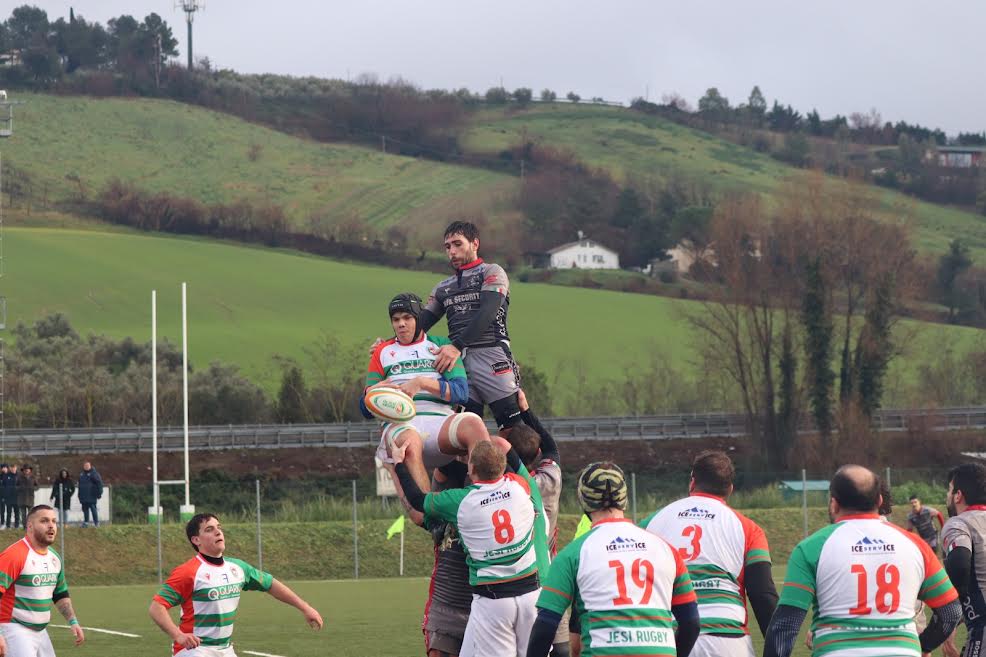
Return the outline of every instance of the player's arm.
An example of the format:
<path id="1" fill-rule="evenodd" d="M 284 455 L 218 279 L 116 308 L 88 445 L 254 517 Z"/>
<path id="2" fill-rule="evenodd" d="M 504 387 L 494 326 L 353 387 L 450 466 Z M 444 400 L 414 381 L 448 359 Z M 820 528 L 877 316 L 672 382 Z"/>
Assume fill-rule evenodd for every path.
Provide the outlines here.
<path id="1" fill-rule="evenodd" d="M 497 265 L 493 265 L 488 270 L 479 294 L 479 308 L 473 315 L 466 327 L 453 341 L 450 345 L 442 347 L 436 360 L 436 369 L 443 371 L 450 368 L 461 355 L 462 350 L 467 346 L 479 340 L 494 321 L 504 302 L 509 288 L 509 283 L 505 271 Z"/>
<path id="2" fill-rule="evenodd" d="M 438 322 L 445 312 L 444 306 L 437 300 L 438 286 L 436 285 L 431 292 L 418 318 L 418 328 L 424 332 L 428 331 Z"/>
<path id="3" fill-rule="evenodd" d="M 201 639 L 192 633 L 186 634 L 174 623 L 169 613 L 170 608 L 181 605 L 192 593 L 192 576 L 183 572 L 183 566 L 175 569 L 153 598 L 149 608 L 149 615 L 156 625 L 178 645 L 186 649 L 192 649 L 198 647 L 201 643 Z"/>
<path id="4" fill-rule="evenodd" d="M 958 625 L 962 616 L 962 610 L 957 591 L 934 551 L 922 539 L 914 539 L 922 553 L 925 577 L 919 590 L 918 597 L 933 610 L 932 618 L 927 627 L 919 637 L 922 652 L 929 653 L 946 641 Z"/>
<path id="5" fill-rule="evenodd" d="M 953 520 L 947 524 L 942 533 L 941 541 L 946 554 L 944 565 L 945 570 L 949 579 L 955 588 L 960 599 L 965 599 L 969 594 L 969 585 L 973 572 L 972 538 L 967 526 L 963 522 Z"/>
<path id="6" fill-rule="evenodd" d="M 192 649 L 197 647 L 201 644 L 201 639 L 193 634 L 185 634 L 180 629 L 172 620 L 167 607 L 162 604 L 155 599 L 150 603 L 149 614 L 151 618 L 159 628 L 177 644 L 186 649 Z"/>
<path id="7" fill-rule="evenodd" d="M 361 413 L 366 419 L 373 419 L 373 415 L 366 406 L 365 401 L 366 392 L 371 388 L 385 381 L 385 374 L 380 357 L 381 352 L 385 343 L 380 343 L 373 349 L 367 369 L 364 389 L 359 400 L 359 405 Z"/>
<path id="8" fill-rule="evenodd" d="M 307 623 L 312 629 L 319 630 L 323 627 L 323 620 L 319 612 L 306 602 L 289 587 L 278 580 L 273 579 L 270 587 L 267 592 L 275 599 L 298 609 L 303 615 Z"/>
<path id="9" fill-rule="evenodd" d="M 746 539 L 743 582 L 747 597 L 753 610 L 762 634 L 766 635 L 769 624 L 777 606 L 779 597 L 774 583 L 768 541 L 762 528 L 747 518 L 742 517 Z"/>
<path id="10" fill-rule="evenodd" d="M 581 545 L 570 544 L 559 553 L 549 569 L 537 601 L 538 613 L 529 638 L 526 657 L 544 657 L 549 654 L 555 636 L 565 610 L 571 606 L 576 594 L 578 563 Z"/>
<path id="11" fill-rule="evenodd" d="M 524 393 L 522 391 L 518 393 L 518 404 L 521 410 L 521 418 L 524 423 L 536 431 L 541 439 L 541 443 L 540 447 L 543 460 L 544 458 L 560 464 L 560 455 L 557 443 L 547 429 L 541 424 L 540 420 L 531 409 Z"/>
<path id="12" fill-rule="evenodd" d="M 676 573 L 672 589 L 671 610 L 677 624 L 675 632 L 676 652 L 681 657 L 689 655 L 700 633 L 701 627 L 696 595 L 694 591 L 689 573 L 677 550 L 670 548 L 675 561 Z"/>
<path id="13" fill-rule="evenodd" d="M 70 598 L 66 580 L 64 574 L 64 570 L 59 570 L 55 588 L 53 592 L 52 600 L 55 606 L 67 622 L 74 636 L 75 644 L 77 646 L 81 645 L 85 640 L 84 632 L 78 620 Z"/>
<path id="14" fill-rule="evenodd" d="M 796 547 L 790 558 L 786 577 L 778 605 L 770 622 L 765 637 L 764 657 L 789 657 L 793 651 L 800 629 L 815 598 L 815 587 L 817 560 L 807 557 L 804 541 Z"/>

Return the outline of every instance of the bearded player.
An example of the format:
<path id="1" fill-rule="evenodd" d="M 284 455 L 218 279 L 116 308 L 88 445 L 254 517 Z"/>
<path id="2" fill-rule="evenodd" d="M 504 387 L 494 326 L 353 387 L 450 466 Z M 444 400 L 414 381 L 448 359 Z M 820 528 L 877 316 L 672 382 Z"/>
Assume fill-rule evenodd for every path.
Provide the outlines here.
<path id="1" fill-rule="evenodd" d="M 297 608 L 309 626 L 318 631 L 324 625 L 320 614 L 288 587 L 268 574 L 240 560 L 224 557 L 225 550 L 224 533 L 218 518 L 212 514 L 196 514 L 186 525 L 186 536 L 196 552 L 196 556 L 176 568 L 151 602 L 149 612 L 152 619 L 173 641 L 173 651 L 176 657 L 236 657 L 230 644 L 241 591 L 256 590 L 266 592 L 279 601 Z M 173 622 L 167 610 L 176 606 L 181 606 L 180 627 Z"/>
<path id="2" fill-rule="evenodd" d="M 26 536 L 0 553 L 0 651 L 0 657 L 54 657 L 55 653 L 46 629 L 50 619 L 50 611 L 52 603 L 69 623 L 77 647 L 84 642 L 85 636 L 76 616 L 69 595 L 61 558 L 50 546 L 54 543 L 58 528 L 56 512 L 49 505 L 37 505 L 29 511 L 25 520 Z"/>
<path id="3" fill-rule="evenodd" d="M 419 488 L 427 492 L 431 486 L 429 472 L 467 454 L 475 443 L 490 439 L 482 418 L 472 413 L 456 413 L 453 407 L 467 403 L 469 389 L 464 368 L 459 364 L 443 375 L 435 368 L 436 352 L 450 341 L 446 338 L 429 336 L 418 325 L 423 309 L 420 298 L 410 292 L 395 296 L 388 306 L 388 312 L 396 337 L 378 344 L 374 349 L 369 364 L 364 394 L 371 389 L 383 387 L 399 388 L 415 401 L 416 415 L 410 422 L 384 424 L 377 455 L 388 467 L 402 502 L 408 507 L 400 483 L 394 474 L 392 453 L 395 445 L 406 446 L 404 461 Z M 361 409 L 365 416 L 372 417 L 362 398 Z M 412 519 L 420 524 L 420 516 L 412 513 Z"/>

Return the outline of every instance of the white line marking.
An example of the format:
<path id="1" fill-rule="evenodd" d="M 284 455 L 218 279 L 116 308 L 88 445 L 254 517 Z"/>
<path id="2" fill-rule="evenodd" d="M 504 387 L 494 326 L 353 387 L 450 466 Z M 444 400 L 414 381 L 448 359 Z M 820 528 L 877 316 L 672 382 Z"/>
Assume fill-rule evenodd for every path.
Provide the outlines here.
<path id="1" fill-rule="evenodd" d="M 259 657 L 281 657 L 283 656 L 274 655 L 267 653 L 253 651 L 245 650 L 241 650 L 240 652 L 251 655 L 255 655 Z"/>
<path id="2" fill-rule="evenodd" d="M 131 638 L 141 638 L 141 635 L 116 631 L 98 628 L 82 626 L 84 631 L 91 632 L 95 632 Z M 50 625 L 54 627 L 67 629 L 71 626 L 65 625 Z"/>

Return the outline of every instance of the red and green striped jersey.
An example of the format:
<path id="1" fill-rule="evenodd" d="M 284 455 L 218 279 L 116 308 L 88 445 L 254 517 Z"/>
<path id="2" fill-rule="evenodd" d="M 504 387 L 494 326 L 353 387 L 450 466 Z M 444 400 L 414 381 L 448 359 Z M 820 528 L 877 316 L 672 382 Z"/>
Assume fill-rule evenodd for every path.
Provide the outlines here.
<path id="1" fill-rule="evenodd" d="M 877 514 L 847 516 L 802 541 L 792 553 L 779 603 L 807 610 L 813 606 L 813 657 L 883 657 L 890 654 L 906 657 L 920 657 L 921 652 L 914 621 L 916 601 L 921 600 L 934 609 L 957 599 L 957 594 L 937 557 L 922 539 L 893 524 L 883 522 Z"/>
<path id="2" fill-rule="evenodd" d="M 562 614 L 571 604 L 573 616 L 581 618 L 583 657 L 669 655 L 676 655 L 672 607 L 697 601 L 689 574 L 677 551 L 661 538 L 622 518 L 594 522 L 591 530 L 573 541 L 560 552 L 552 563 L 537 603 L 538 607 Z"/>
<path id="3" fill-rule="evenodd" d="M 34 550 L 25 537 L 5 549 L 0 556 L 0 623 L 16 623 L 37 631 L 44 630 L 50 621 L 50 612 L 54 596 L 66 597 L 68 592 L 62 561 L 57 553 L 50 547 L 43 553 Z"/>
<path id="4" fill-rule="evenodd" d="M 240 560 L 225 557 L 221 565 L 212 564 L 198 555 L 174 569 L 153 600 L 167 608 L 181 606 L 180 628 L 183 633 L 193 634 L 202 640 L 202 646 L 229 647 L 241 592 L 249 590 L 268 591 L 273 583 L 273 577 Z M 174 652 L 179 652 L 183 648 L 175 643 Z"/>
<path id="5" fill-rule="evenodd" d="M 466 372 L 461 358 L 457 360 L 452 369 L 443 375 L 434 368 L 435 356 L 431 351 L 452 343 L 447 338 L 422 335 L 421 339 L 409 345 L 402 345 L 395 338 L 379 344 L 371 356 L 366 377 L 365 386 L 370 387 L 386 379 L 398 384 L 420 376 L 428 377 L 437 380 L 443 378 L 448 379 L 466 378 Z M 451 404 L 440 397 L 422 390 L 414 396 L 416 410 L 419 415 L 450 414 Z"/>

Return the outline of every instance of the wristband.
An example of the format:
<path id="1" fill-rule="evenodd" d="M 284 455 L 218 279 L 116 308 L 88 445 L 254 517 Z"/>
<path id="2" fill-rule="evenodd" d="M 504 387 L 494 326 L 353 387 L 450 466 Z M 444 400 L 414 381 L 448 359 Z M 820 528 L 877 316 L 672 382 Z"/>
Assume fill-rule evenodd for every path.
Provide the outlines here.
<path id="1" fill-rule="evenodd" d="M 69 622 L 69 624 L 70 626 L 79 625 L 79 620 L 78 622 L 77 618 L 72 618 Z"/>

